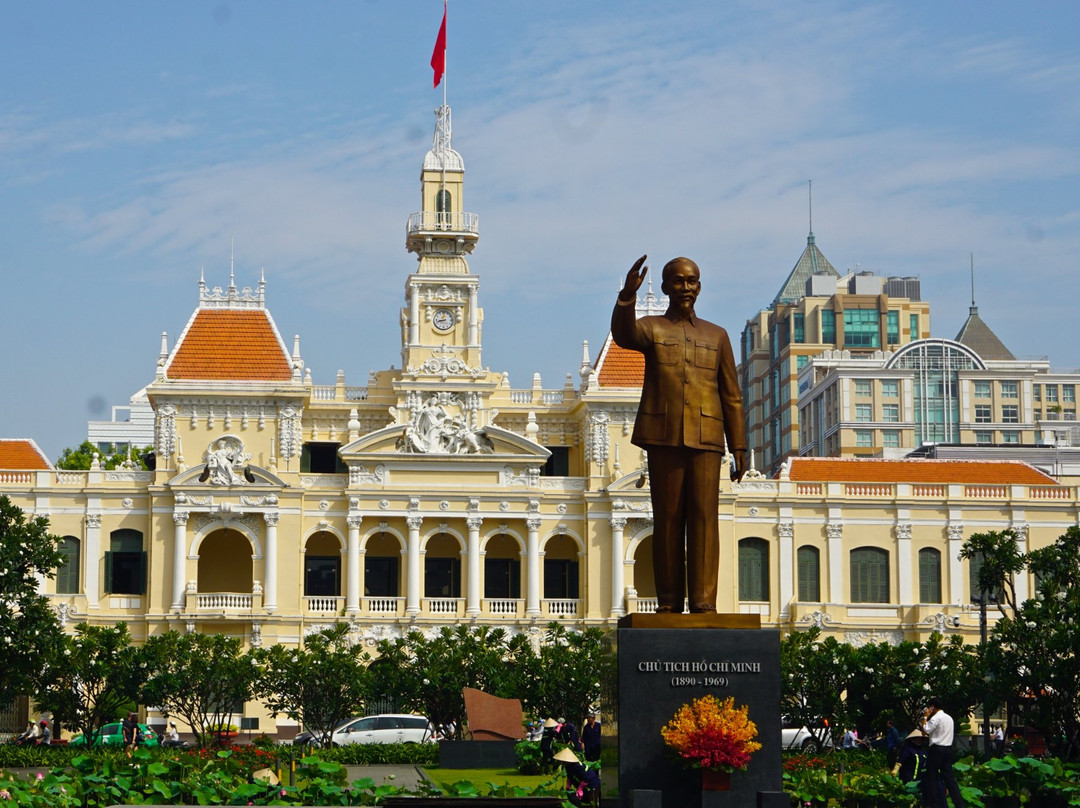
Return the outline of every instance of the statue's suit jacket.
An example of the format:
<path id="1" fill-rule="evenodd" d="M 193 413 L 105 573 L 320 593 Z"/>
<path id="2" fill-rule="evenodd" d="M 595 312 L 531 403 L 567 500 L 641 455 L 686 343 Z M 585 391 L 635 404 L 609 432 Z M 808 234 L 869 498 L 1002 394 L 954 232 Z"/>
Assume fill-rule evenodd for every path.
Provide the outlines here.
<path id="1" fill-rule="evenodd" d="M 661 316 L 635 317 L 635 301 L 624 302 L 620 298 L 614 309 L 611 326 L 612 337 L 619 346 L 645 354 L 645 372 L 642 393 L 632 437 L 633 443 L 644 448 L 659 445 L 723 452 L 726 445 L 729 450 L 747 449 L 742 398 L 730 341 L 724 328 L 702 319 L 682 320 Z"/>

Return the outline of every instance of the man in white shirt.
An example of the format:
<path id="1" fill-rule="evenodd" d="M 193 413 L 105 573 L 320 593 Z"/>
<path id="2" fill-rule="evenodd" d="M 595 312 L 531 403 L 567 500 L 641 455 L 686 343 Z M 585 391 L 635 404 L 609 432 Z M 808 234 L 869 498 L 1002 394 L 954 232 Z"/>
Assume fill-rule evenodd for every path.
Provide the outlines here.
<path id="1" fill-rule="evenodd" d="M 930 698 L 921 727 L 922 732 L 928 737 L 929 746 L 927 760 L 927 795 L 930 805 L 934 808 L 947 808 L 946 791 L 952 801 L 954 808 L 965 808 L 953 770 L 954 720 L 942 709 L 939 698 Z"/>

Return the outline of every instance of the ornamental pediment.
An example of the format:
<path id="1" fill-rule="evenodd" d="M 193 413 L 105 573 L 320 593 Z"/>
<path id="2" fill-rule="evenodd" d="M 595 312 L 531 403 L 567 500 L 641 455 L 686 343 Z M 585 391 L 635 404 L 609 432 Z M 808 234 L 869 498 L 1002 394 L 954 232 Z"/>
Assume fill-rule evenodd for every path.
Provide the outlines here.
<path id="1" fill-rule="evenodd" d="M 415 424 L 396 424 L 374 431 L 342 447 L 338 453 L 346 461 L 371 460 L 370 455 L 380 455 L 379 462 L 384 462 L 391 456 L 403 461 L 411 461 L 423 457 L 442 460 L 519 460 L 534 460 L 539 464 L 545 463 L 551 452 L 543 446 L 513 432 L 493 425 L 470 431 L 466 440 L 458 437 L 461 427 L 449 423 L 443 432 L 436 430 L 429 433 L 418 432 Z"/>
<path id="2" fill-rule="evenodd" d="M 171 487 L 186 487 L 236 489 L 264 486 L 284 487 L 285 483 L 278 477 L 267 470 L 250 463 L 251 455 L 245 448 L 243 440 L 236 435 L 228 434 L 212 439 L 203 454 L 203 463 L 181 472 L 168 482 Z"/>
<path id="3" fill-rule="evenodd" d="M 284 488 L 288 486 L 281 478 L 264 468 L 249 464 L 245 468 L 251 478 L 251 482 L 244 478 L 243 483 L 232 486 L 218 484 L 212 487 L 223 488 L 252 488 L 275 487 Z M 209 479 L 200 481 L 200 477 L 205 473 L 206 464 L 201 464 L 184 470 L 176 475 L 167 482 L 168 486 L 174 489 L 179 488 L 212 488 Z"/>

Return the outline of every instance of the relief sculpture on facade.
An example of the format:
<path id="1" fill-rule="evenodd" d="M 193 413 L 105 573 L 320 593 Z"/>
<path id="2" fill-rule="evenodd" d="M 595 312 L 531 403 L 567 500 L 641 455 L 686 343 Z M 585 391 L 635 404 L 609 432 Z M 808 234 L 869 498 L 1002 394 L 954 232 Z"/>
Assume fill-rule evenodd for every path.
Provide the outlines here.
<path id="1" fill-rule="evenodd" d="M 493 452 L 493 445 L 482 429 L 472 428 L 466 407 L 453 394 L 437 393 L 429 396 L 412 408 L 412 417 L 399 443 L 399 450 L 404 452 L 419 453 L 475 454 L 487 454 Z M 456 408 L 460 413 L 456 416 L 452 415 L 449 408 Z"/>

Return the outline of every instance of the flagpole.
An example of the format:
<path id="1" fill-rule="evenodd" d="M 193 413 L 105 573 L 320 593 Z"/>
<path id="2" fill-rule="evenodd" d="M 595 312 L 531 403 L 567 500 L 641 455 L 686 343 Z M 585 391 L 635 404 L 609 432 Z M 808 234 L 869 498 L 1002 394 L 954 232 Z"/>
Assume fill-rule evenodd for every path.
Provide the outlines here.
<path id="1" fill-rule="evenodd" d="M 443 81 L 443 106 L 447 106 L 447 82 L 446 59 L 446 51 L 447 49 L 444 44 L 444 54 L 443 58 L 444 62 Z M 448 20 L 448 0 L 444 0 L 444 18 Z"/>

